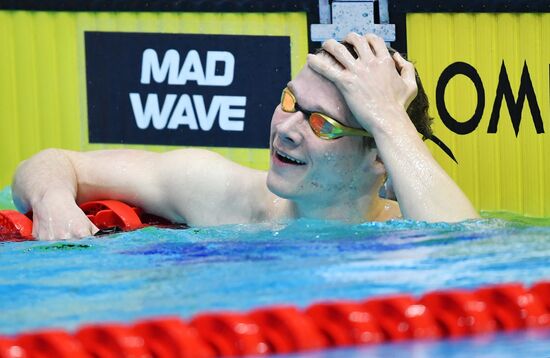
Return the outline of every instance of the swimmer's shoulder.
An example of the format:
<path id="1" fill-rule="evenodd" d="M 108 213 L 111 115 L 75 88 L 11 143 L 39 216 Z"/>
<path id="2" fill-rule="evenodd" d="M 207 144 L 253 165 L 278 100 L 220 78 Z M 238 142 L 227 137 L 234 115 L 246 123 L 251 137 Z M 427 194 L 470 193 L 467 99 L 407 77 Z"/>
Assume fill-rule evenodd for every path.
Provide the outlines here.
<path id="1" fill-rule="evenodd" d="M 254 222 L 263 215 L 267 195 L 266 180 L 266 172 L 248 167 L 232 161 L 217 153 L 202 149 L 182 149 L 165 154 L 164 166 L 169 167 L 165 176 L 164 191 L 169 194 L 166 199 L 175 212 L 174 215 L 184 220 L 191 225 L 212 225 Z"/>
<path id="2" fill-rule="evenodd" d="M 174 179 L 172 183 L 176 192 L 184 190 L 188 192 L 187 199 L 176 194 L 172 199 L 177 201 L 179 215 L 186 218 L 188 222 L 204 224 L 229 223 L 251 223 L 268 222 L 293 217 L 292 205 L 288 200 L 278 197 L 267 188 L 267 171 L 251 168 L 232 161 L 212 151 L 201 149 L 182 149 L 171 153 L 172 158 L 181 165 L 174 167 Z M 194 207 L 199 209 L 189 213 L 188 202 L 192 202 Z M 183 185 L 185 181 L 193 185 Z M 188 174 L 193 174 L 191 179 Z M 212 217 L 216 218 L 213 223 Z M 189 180 L 185 180 L 187 176 Z"/>

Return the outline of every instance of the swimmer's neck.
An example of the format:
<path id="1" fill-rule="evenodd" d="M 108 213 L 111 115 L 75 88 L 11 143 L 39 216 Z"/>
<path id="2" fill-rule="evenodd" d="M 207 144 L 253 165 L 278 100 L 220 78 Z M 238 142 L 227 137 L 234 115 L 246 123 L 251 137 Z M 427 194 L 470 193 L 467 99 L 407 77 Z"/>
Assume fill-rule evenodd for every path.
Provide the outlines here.
<path id="1" fill-rule="evenodd" d="M 386 208 L 385 200 L 381 199 L 376 192 L 351 199 L 345 199 L 329 202 L 324 202 L 321 200 L 287 200 L 288 207 L 287 214 L 289 218 L 304 218 L 326 220 L 333 220 L 354 223 L 359 223 L 367 221 L 378 221 L 387 219 L 384 211 Z"/>

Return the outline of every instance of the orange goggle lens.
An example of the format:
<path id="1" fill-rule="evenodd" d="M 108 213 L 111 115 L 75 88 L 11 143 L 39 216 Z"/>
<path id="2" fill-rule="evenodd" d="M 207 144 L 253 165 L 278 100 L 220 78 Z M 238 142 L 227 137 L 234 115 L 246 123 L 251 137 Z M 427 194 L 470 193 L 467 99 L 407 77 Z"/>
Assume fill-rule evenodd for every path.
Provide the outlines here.
<path id="1" fill-rule="evenodd" d="M 330 123 L 319 113 L 310 113 L 309 116 L 308 121 L 311 128 L 317 136 L 328 139 L 329 138 L 333 138 L 335 134 L 335 127 Z M 296 106 L 296 101 L 294 96 L 288 89 L 284 89 L 282 93 L 281 100 L 281 106 L 282 110 L 286 112 L 293 113 L 297 111 Z"/>
<path id="2" fill-rule="evenodd" d="M 283 111 L 288 112 L 296 112 L 295 105 L 296 102 L 294 96 L 286 89 L 282 91 L 281 102 L 281 106 Z"/>

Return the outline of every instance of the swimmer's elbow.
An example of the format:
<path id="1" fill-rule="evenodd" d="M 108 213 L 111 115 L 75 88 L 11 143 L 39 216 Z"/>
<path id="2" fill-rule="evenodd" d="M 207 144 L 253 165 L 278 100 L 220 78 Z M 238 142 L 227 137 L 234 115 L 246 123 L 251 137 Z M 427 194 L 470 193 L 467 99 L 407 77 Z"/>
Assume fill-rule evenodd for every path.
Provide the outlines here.
<path id="1" fill-rule="evenodd" d="M 24 176 L 28 175 L 24 169 L 27 164 L 27 161 L 22 161 L 18 166 L 13 177 L 11 188 L 11 194 L 13 202 L 16 208 L 20 213 L 25 213 L 32 209 L 28 200 L 23 199 L 24 187 L 22 183 L 26 180 Z"/>
<path id="2" fill-rule="evenodd" d="M 12 188 L 12 196 L 13 202 L 15 206 L 18 211 L 25 214 L 31 210 L 29 203 L 21 199 Z"/>

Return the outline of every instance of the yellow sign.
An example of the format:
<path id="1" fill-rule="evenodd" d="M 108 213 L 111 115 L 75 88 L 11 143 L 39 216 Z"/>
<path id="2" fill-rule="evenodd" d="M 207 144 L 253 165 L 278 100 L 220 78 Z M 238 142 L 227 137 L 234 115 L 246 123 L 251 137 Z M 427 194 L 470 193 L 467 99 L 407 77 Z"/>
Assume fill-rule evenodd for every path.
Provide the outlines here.
<path id="1" fill-rule="evenodd" d="M 440 163 L 465 191 L 478 209 L 511 211 L 536 216 L 550 216 L 550 48 L 547 43 L 550 36 L 550 13 L 498 14 L 447 14 L 433 13 L 429 14 L 408 14 L 407 19 L 407 42 L 409 59 L 415 63 L 431 101 L 431 114 L 434 118 L 434 131 L 451 147 L 460 164 L 456 165 L 434 147 L 432 151 Z"/>

